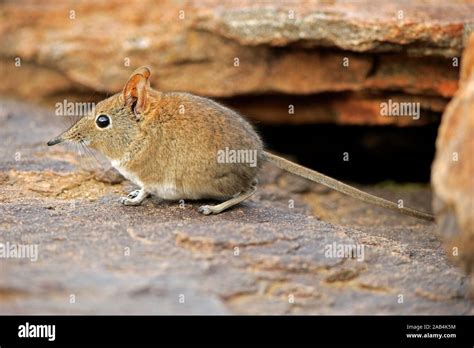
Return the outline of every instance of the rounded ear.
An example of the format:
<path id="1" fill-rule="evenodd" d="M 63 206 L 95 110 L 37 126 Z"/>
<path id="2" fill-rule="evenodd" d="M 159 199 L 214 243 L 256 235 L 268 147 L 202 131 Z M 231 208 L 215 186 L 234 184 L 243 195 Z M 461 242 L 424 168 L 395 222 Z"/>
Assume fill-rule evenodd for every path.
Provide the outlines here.
<path id="1" fill-rule="evenodd" d="M 137 118 L 140 118 L 146 107 L 147 100 L 148 94 L 148 90 L 147 90 L 150 86 L 149 78 L 151 74 L 151 70 L 147 66 L 142 66 L 133 72 L 124 87 L 123 92 L 123 98 L 125 106 L 130 106 Z"/>

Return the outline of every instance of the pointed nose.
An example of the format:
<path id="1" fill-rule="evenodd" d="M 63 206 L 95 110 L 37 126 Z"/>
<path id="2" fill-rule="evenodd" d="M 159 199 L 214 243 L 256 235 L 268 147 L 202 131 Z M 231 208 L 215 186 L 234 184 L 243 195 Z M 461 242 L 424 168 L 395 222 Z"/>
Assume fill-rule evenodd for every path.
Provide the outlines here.
<path id="1" fill-rule="evenodd" d="M 52 146 L 62 142 L 64 140 L 60 137 L 57 137 L 47 142 L 48 147 L 49 146 Z"/>

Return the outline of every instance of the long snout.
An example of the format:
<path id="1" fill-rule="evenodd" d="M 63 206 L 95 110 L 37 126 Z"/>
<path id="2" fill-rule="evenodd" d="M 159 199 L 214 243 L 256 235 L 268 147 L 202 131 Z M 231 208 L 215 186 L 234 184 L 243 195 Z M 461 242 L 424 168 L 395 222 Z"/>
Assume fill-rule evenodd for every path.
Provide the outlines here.
<path id="1" fill-rule="evenodd" d="M 48 147 L 49 146 L 52 146 L 62 142 L 65 140 L 60 136 L 59 136 L 57 137 L 56 137 L 47 142 Z"/>

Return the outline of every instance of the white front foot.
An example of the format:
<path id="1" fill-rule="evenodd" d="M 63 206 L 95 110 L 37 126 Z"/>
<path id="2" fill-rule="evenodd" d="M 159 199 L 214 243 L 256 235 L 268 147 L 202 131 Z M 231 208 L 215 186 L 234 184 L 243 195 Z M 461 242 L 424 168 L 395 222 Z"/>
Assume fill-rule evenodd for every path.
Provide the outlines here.
<path id="1" fill-rule="evenodd" d="M 121 197 L 120 199 L 120 203 L 132 206 L 139 205 L 144 201 L 142 200 L 146 199 L 149 195 L 148 191 L 147 193 L 144 188 L 139 189 L 141 190 L 136 190 L 131 192 L 127 197 Z"/>

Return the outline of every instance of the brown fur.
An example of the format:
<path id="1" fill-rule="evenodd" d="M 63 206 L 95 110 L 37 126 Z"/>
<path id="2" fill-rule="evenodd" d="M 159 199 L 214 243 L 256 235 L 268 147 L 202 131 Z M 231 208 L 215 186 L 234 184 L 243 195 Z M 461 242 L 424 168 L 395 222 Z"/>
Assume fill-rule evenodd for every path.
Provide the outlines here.
<path id="1" fill-rule="evenodd" d="M 259 137 L 248 122 L 235 112 L 209 99 L 186 93 L 162 93 L 154 90 L 144 83 L 146 97 L 141 114 L 137 112 L 138 94 L 133 91 L 127 95 L 127 88 L 136 88 L 142 78 L 140 68 L 132 75 L 123 91 L 97 104 L 94 115 L 83 118 L 70 129 L 60 136 L 62 141 L 83 141 L 102 153 L 111 161 L 120 161 L 121 169 L 132 174 L 125 176 L 144 188 L 147 192 L 160 195 L 156 187 L 169 185 L 176 188 L 177 194 L 173 199 L 201 199 L 205 198 L 226 199 L 249 189 L 256 178 L 262 156 L 262 143 Z M 258 154 L 257 166 L 253 167 L 246 163 L 217 163 L 217 152 L 226 148 L 232 149 L 243 149 L 256 150 Z M 107 114 L 111 119 L 112 127 L 108 129 L 99 129 L 95 124 L 95 117 L 101 114 Z"/>

